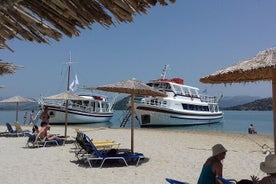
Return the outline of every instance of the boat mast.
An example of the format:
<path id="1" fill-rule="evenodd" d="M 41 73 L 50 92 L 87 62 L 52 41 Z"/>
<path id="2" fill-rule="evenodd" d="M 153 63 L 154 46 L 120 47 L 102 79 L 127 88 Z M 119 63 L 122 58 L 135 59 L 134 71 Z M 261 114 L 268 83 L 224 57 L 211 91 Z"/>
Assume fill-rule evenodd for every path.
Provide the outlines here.
<path id="1" fill-rule="evenodd" d="M 71 66 L 72 62 L 71 55 L 71 51 L 70 53 L 69 62 L 65 63 L 68 64 L 68 68 L 67 79 L 67 91 L 69 91 L 70 80 Z"/>
<path id="2" fill-rule="evenodd" d="M 169 65 L 165 65 L 162 71 L 161 75 L 161 79 L 166 79 L 166 75 L 169 67 Z"/>

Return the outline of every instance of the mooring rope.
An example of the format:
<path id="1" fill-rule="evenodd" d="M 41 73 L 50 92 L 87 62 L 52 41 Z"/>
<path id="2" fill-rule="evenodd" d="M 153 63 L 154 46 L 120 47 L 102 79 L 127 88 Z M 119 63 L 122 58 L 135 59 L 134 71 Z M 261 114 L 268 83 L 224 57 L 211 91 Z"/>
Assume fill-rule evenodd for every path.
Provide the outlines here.
<path id="1" fill-rule="evenodd" d="M 250 136 L 246 135 L 247 138 L 256 144 L 262 149 L 262 153 L 266 155 L 267 155 L 271 154 L 273 149 L 266 144 L 261 145 L 261 144 L 251 138 Z"/>

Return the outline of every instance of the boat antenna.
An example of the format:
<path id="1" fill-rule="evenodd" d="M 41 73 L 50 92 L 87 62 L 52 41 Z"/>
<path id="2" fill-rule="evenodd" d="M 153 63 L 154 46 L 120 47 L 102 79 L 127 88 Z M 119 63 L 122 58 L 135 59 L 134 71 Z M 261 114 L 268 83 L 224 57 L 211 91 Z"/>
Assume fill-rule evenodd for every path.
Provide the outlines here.
<path id="1" fill-rule="evenodd" d="M 165 64 L 161 74 L 161 79 L 166 79 L 166 75 L 169 67 L 168 63 L 166 66 Z"/>
<path id="2" fill-rule="evenodd" d="M 71 52 L 69 52 L 69 61 L 65 63 L 68 65 L 67 82 L 67 91 L 69 91 L 70 81 L 71 66 L 73 62 L 72 63 Z"/>

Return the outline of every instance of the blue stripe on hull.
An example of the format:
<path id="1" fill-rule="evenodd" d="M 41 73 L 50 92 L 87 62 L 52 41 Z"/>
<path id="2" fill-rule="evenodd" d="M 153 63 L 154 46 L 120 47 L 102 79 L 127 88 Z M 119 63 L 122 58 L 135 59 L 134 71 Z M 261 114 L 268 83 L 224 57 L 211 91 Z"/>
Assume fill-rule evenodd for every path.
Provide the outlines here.
<path id="1" fill-rule="evenodd" d="M 148 116 L 144 122 L 143 122 L 142 117 L 138 117 L 138 119 L 142 121 L 140 121 L 141 125 L 141 127 L 153 127 L 172 126 L 189 126 L 194 125 L 209 124 L 216 123 L 220 122 L 223 118 L 223 114 L 222 112 L 218 113 L 211 113 L 207 114 L 207 113 L 203 114 L 187 112 L 177 112 L 167 109 L 162 109 L 151 107 L 147 107 L 139 106 L 138 108 L 137 106 L 137 111 L 142 111 L 142 113 L 137 112 L 137 114 L 141 115 L 142 116 Z"/>

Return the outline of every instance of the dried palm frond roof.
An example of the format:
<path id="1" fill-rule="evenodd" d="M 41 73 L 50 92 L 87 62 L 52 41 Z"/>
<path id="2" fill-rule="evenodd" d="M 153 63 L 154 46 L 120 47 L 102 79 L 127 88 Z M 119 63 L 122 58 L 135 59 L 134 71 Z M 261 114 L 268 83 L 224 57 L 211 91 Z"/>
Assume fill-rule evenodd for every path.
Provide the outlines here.
<path id="1" fill-rule="evenodd" d="M 273 70 L 276 70 L 276 48 L 272 48 L 260 52 L 256 56 L 252 58 L 236 64 L 232 66 L 225 68 L 207 76 L 200 78 L 200 82 L 207 83 L 215 84 L 222 83 L 237 83 L 246 82 L 265 81 L 272 80 L 273 76 Z"/>
<path id="2" fill-rule="evenodd" d="M 64 1 L 60 0 L 0 0 L 1 5 L 0 8 L 0 47 L 11 49 L 6 43 L 6 41 L 15 38 L 22 40 L 35 41 L 39 43 L 48 43 L 49 38 L 59 41 L 63 34 L 69 37 L 75 36 L 79 36 L 79 29 L 91 28 L 90 26 L 94 23 L 98 23 L 103 26 L 108 28 L 109 26 L 114 25 L 114 22 L 133 22 L 133 16 L 142 13 L 146 14 L 148 9 L 158 3 L 162 5 L 167 5 L 167 1 L 174 3 L 176 0 L 68 0 Z"/>
<path id="3" fill-rule="evenodd" d="M 0 75 L 8 74 L 12 74 L 15 73 L 16 69 L 22 68 L 22 67 L 14 65 L 11 63 L 7 63 L 0 60 Z"/>

